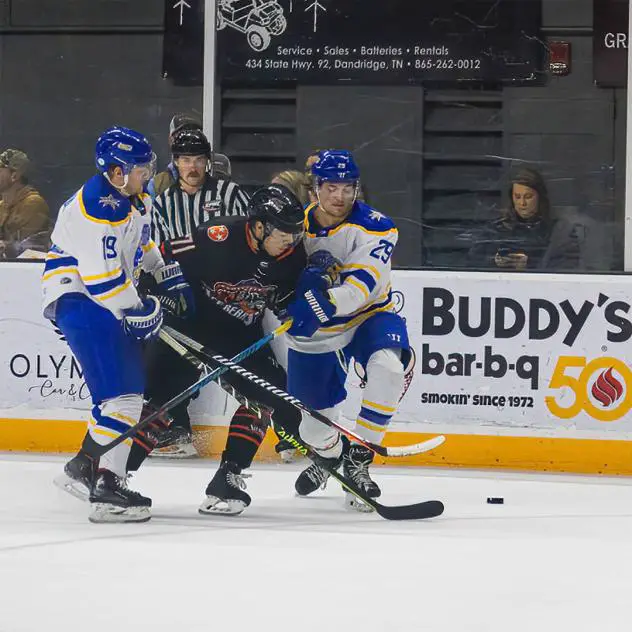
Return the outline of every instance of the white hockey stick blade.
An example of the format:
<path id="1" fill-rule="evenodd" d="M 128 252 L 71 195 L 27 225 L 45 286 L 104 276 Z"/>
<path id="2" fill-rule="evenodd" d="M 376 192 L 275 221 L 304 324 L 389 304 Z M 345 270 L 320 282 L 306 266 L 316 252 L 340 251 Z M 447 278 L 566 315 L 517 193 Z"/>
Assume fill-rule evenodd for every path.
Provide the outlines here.
<path id="1" fill-rule="evenodd" d="M 388 457 L 400 457 L 411 456 L 432 450 L 444 443 L 446 438 L 443 434 L 422 442 L 415 444 L 393 447 L 387 447 L 386 449 Z"/>

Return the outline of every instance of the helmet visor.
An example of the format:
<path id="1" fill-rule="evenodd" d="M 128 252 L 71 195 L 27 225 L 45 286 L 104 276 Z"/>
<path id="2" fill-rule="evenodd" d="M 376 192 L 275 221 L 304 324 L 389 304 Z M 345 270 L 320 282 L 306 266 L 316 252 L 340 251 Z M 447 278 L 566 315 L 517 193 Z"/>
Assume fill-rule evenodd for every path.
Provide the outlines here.
<path id="1" fill-rule="evenodd" d="M 152 152 L 152 156 L 150 162 L 131 165 L 128 173 L 132 174 L 132 173 L 144 182 L 148 182 L 155 175 L 156 171 L 157 158 L 155 153 Z"/>

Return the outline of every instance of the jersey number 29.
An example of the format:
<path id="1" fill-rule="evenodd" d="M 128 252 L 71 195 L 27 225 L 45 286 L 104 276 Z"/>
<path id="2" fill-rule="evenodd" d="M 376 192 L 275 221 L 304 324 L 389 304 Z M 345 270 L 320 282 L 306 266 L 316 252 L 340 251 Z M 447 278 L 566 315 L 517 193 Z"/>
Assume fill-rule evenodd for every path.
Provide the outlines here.
<path id="1" fill-rule="evenodd" d="M 375 248 L 370 251 L 370 256 L 379 260 L 386 264 L 389 260 L 392 254 L 394 248 L 394 244 L 386 240 L 381 239 Z"/>

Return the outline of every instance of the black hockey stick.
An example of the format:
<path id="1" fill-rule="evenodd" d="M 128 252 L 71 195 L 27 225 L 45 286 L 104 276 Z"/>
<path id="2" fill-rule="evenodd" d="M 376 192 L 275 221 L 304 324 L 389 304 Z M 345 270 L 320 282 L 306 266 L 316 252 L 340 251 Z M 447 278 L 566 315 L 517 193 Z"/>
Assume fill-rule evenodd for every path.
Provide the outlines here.
<path id="1" fill-rule="evenodd" d="M 321 457 L 298 438 L 284 430 L 282 426 L 271 419 L 274 430 L 299 452 L 321 467 L 340 483 L 342 487 L 355 496 L 364 503 L 372 508 L 382 517 L 388 520 L 408 520 L 425 519 L 440 516 L 444 510 L 444 504 L 437 499 L 409 505 L 389 506 L 383 505 L 367 495 L 348 478 L 342 474 L 332 465 L 330 461 Z M 193 363 L 196 367 L 200 368 L 200 361 L 195 355 L 191 353 L 163 329 L 160 334 L 161 339 L 184 358 Z"/>
<path id="2" fill-rule="evenodd" d="M 268 420 L 274 410 L 256 401 L 248 399 L 226 380 L 221 375 L 216 381 L 223 390 L 256 415 L 260 419 L 266 417 Z M 195 355 L 187 348 L 182 345 L 162 328 L 158 335 L 169 347 L 194 366 L 203 374 L 207 374 L 211 371 L 211 367 L 206 364 Z"/>
<path id="3" fill-rule="evenodd" d="M 297 408 L 320 422 L 336 429 L 350 438 L 368 448 L 378 455 L 385 457 L 400 457 L 416 455 L 432 450 L 442 444 L 445 440 L 445 436 L 439 435 L 423 442 L 404 446 L 387 447 L 368 441 L 353 431 L 337 423 L 315 410 L 308 407 L 298 399 L 253 373 L 248 371 L 233 361 L 213 352 L 213 351 L 171 327 L 167 326 L 161 331 L 179 343 L 187 347 L 211 361 L 220 365 L 229 367 L 232 371 L 283 400 L 293 405 Z"/>
<path id="4" fill-rule="evenodd" d="M 223 374 L 230 370 L 230 366 L 220 366 L 207 373 L 196 382 L 154 411 L 123 433 L 105 445 L 99 445 L 90 450 L 90 456 L 95 460 L 124 441 L 134 436 L 141 430 L 145 428 L 156 419 L 196 393 Z M 276 337 L 289 329 L 292 323 L 290 319 L 271 332 L 254 343 L 233 357 L 231 362 L 239 362 L 252 355 Z"/>

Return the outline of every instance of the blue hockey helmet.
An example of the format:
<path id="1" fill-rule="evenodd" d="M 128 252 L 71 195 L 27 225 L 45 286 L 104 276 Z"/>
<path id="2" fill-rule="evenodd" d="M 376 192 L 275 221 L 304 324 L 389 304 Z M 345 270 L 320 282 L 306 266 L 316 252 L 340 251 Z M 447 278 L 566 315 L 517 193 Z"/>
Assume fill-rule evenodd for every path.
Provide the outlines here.
<path id="1" fill-rule="evenodd" d="M 120 166 L 126 176 L 135 167 L 148 167 L 153 170 L 156 162 L 156 157 L 148 140 L 140 133 L 128 128 L 115 126 L 105 131 L 97 140 L 95 151 L 95 160 L 97 169 L 104 174 L 112 166 Z"/>
<path id="2" fill-rule="evenodd" d="M 312 165 L 312 175 L 318 183 L 323 182 L 341 183 L 342 182 L 357 182 L 360 177 L 359 169 L 351 153 L 346 150 L 325 150 L 319 152 L 317 161 Z"/>

